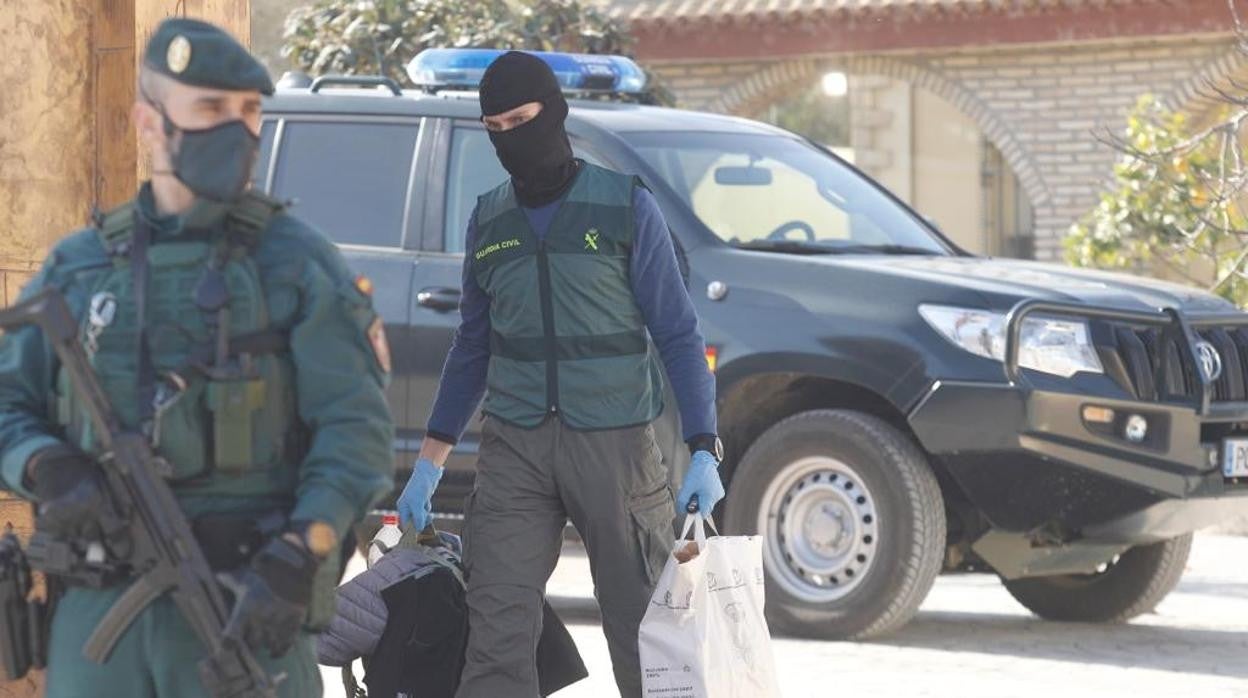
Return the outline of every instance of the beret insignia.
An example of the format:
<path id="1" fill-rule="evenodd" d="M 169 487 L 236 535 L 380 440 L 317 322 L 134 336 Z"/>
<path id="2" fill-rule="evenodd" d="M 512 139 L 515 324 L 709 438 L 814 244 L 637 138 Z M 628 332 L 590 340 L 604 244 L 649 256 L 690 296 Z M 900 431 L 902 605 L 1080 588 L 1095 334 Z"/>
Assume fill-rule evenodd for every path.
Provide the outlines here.
<path id="1" fill-rule="evenodd" d="M 179 74 L 185 71 L 190 62 L 192 50 L 190 41 L 184 36 L 178 35 L 171 40 L 166 53 L 166 61 L 168 69 L 175 74 Z"/>

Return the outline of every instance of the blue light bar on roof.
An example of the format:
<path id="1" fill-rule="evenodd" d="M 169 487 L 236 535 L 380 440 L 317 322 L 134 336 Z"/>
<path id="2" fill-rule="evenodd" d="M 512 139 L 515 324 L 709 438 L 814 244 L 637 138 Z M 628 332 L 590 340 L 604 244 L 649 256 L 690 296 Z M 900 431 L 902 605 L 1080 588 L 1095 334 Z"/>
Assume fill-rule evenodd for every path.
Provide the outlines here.
<path id="1" fill-rule="evenodd" d="M 646 75 L 635 62 L 622 56 L 579 54 L 529 51 L 551 67 L 564 91 L 575 93 L 593 92 L 638 94 L 645 91 Z M 496 49 L 425 49 L 407 64 L 407 73 L 418 87 L 430 91 L 450 89 L 476 90 L 487 66 L 506 51 Z"/>

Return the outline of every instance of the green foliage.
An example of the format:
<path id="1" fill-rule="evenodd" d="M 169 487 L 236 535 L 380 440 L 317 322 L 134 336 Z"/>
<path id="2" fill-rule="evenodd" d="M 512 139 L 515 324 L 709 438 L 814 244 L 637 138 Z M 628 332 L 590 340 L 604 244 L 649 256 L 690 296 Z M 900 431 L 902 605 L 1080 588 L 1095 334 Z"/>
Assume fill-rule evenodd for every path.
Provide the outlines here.
<path id="1" fill-rule="evenodd" d="M 760 119 L 804 136 L 826 146 L 849 146 L 850 103 L 846 96 L 832 97 L 825 94 L 821 86 L 817 83 L 780 102 L 771 105 L 764 113 L 756 115 Z"/>
<path id="2" fill-rule="evenodd" d="M 1102 194 L 1098 206 L 1073 227 L 1065 241 L 1067 261 L 1076 266 L 1151 272 L 1207 288 L 1242 306 L 1248 303 L 1248 280 L 1244 275 L 1246 231 L 1242 200 L 1242 170 L 1237 118 L 1222 119 L 1217 126 L 1194 133 L 1185 115 L 1163 109 L 1151 96 L 1143 96 L 1131 114 L 1124 135 L 1113 143 L 1124 155 L 1114 169 L 1112 188 Z"/>
<path id="3" fill-rule="evenodd" d="M 548 51 L 571 51 L 595 54 L 627 54 L 632 48 L 632 39 L 623 25 L 611 20 L 596 7 L 584 5 L 580 0 L 524 0 L 518 3 L 520 22 L 508 48 Z"/>
<path id="4" fill-rule="evenodd" d="M 286 19 L 283 54 L 295 68 L 313 75 L 336 74 L 386 75 L 402 85 L 412 85 L 404 69 L 407 62 L 424 48 L 464 47 L 622 54 L 628 55 L 633 42 L 625 27 L 583 0 L 316 0 L 309 5 L 295 9 Z M 659 102 L 670 103 L 670 94 L 652 82 L 652 96 Z"/>
<path id="5" fill-rule="evenodd" d="M 285 40 L 282 53 L 296 67 L 312 75 L 335 74 L 380 74 L 410 85 L 404 70 L 405 63 L 423 48 L 431 46 L 467 46 L 496 47 L 502 45 L 509 30 L 508 19 L 512 13 L 504 0 L 472 0 L 468 2 L 453 0 L 416 1 L 412 0 L 320 0 L 310 5 L 294 9 L 286 19 Z"/>

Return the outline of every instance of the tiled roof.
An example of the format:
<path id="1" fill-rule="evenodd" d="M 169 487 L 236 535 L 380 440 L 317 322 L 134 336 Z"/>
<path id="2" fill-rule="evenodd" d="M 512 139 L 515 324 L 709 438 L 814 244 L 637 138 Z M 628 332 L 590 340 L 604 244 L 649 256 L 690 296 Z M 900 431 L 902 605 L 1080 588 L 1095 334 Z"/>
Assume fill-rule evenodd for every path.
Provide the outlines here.
<path id="1" fill-rule="evenodd" d="M 922 17 L 926 15 L 973 15 L 985 13 L 1025 14 L 1076 9 L 1110 9 L 1152 4 L 1181 4 L 1182 0 L 613 0 L 612 14 L 636 24 L 675 24 L 693 22 L 772 20 L 789 21 L 839 19 L 865 19 L 889 17 Z"/>

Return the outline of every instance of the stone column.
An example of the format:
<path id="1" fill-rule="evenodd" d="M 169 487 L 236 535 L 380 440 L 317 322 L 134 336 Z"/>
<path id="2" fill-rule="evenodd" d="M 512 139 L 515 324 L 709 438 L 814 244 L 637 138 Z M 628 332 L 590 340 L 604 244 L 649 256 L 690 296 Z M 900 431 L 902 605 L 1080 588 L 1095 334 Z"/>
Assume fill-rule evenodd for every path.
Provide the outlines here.
<path id="1" fill-rule="evenodd" d="M 11 6 L 0 15 L 0 45 L 7 47 L 0 65 L 0 184 L 0 275 L 4 278 L 2 303 L 9 304 L 34 268 L 34 263 L 62 233 L 83 223 L 94 199 L 94 150 L 93 33 L 95 9 L 91 0 L 53 0 Z M 0 524 L 9 524 L 26 536 L 33 522 L 29 504 L 6 496 L 0 498 Z M 32 696 L 41 692 L 42 676 L 36 675 L 0 686 L 1 696 Z"/>
<path id="2" fill-rule="evenodd" d="M 85 221 L 94 195 L 92 170 L 94 161 L 93 46 L 94 3 L 90 0 L 48 0 L 44 2 L 12 4 L 0 16 L 0 44 L 6 48 L 0 63 L 0 259 L 26 261 L 38 257 L 60 235 Z"/>
<path id="3" fill-rule="evenodd" d="M 95 182 L 93 204 L 104 210 L 117 206 L 131 197 L 136 188 L 136 134 L 130 122 L 130 112 L 135 98 L 136 84 L 134 69 L 136 52 L 135 31 L 136 6 L 134 0 L 95 0 L 97 7 L 92 60 L 94 85 L 93 121 L 95 132 L 92 168 Z"/>
<path id="4" fill-rule="evenodd" d="M 135 80 L 140 48 L 160 20 L 175 13 L 198 17 L 223 25 L 247 44 L 250 37 L 250 0 L 42 0 L 24 3 L 13 0 L 0 13 L 0 45 L 6 49 L 0 60 L 0 306 L 9 304 L 57 238 L 86 224 L 93 207 L 111 208 L 132 196 L 143 171 L 129 114 L 135 95 Z M 24 537 L 33 525 L 30 505 L 0 493 L 0 526 L 11 523 Z M 0 698 L 23 698 L 40 694 L 42 676 L 29 676 L 26 680 L 0 685 Z"/>
<path id="5" fill-rule="evenodd" d="M 246 43 L 250 38 L 249 0 L 43 0 L 35 3 L 21 3 L 0 14 L 0 43 L 6 50 L 0 65 L 0 204 L 0 272 L 27 271 L 29 261 L 39 259 L 59 236 L 84 224 L 95 204 L 107 209 L 125 200 L 135 191 L 138 154 L 129 115 L 135 94 L 135 74 L 140 48 L 158 22 L 174 13 L 200 17 L 222 24 Z M 13 282 L 0 284 L 0 290 L 12 290 Z M 11 302 L 12 294 L 0 296 L 0 302 Z"/>

